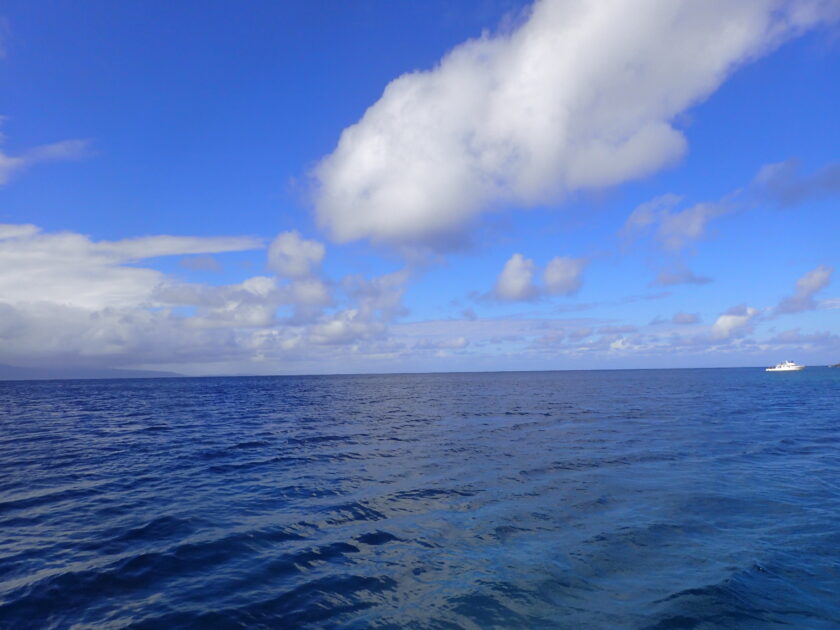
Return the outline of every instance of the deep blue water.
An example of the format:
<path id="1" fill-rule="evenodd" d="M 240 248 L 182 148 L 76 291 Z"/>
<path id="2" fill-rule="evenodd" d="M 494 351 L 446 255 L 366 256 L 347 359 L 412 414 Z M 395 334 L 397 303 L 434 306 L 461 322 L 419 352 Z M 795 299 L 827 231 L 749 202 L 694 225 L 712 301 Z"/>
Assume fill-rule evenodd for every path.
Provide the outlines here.
<path id="1" fill-rule="evenodd" d="M 532 373 L 0 382 L 0 627 L 17 629 L 338 628 L 763 628 L 840 628 L 840 369 L 810 368 L 801 373 L 768 374 L 759 369 L 658 370 Z"/>

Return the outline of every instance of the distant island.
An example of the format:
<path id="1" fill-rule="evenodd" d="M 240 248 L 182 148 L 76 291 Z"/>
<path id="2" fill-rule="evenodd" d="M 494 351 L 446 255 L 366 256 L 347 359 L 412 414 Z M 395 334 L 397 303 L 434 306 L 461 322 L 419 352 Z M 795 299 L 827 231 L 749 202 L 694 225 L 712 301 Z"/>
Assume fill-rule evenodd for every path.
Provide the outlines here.
<path id="1" fill-rule="evenodd" d="M 830 366 L 828 367 L 835 368 L 840 368 L 840 363 L 838 363 Z"/>
<path id="2" fill-rule="evenodd" d="M 102 379 L 179 377 L 183 375 L 174 372 L 125 369 L 78 367 L 24 367 L 5 364 L 0 364 L 0 380 L 52 380 L 75 379 Z"/>

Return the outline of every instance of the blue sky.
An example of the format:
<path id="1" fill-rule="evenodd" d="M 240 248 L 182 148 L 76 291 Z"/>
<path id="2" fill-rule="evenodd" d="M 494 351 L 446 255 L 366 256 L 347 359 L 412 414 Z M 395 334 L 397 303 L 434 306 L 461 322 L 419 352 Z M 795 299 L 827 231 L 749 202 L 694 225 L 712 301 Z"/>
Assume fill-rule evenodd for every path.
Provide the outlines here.
<path id="1" fill-rule="evenodd" d="M 650 1 L 639 4 L 581 1 L 382 2 L 122 2 L 7 2 L 2 8 L 0 191 L 0 364 L 163 368 L 190 374 L 366 372 L 764 365 L 788 358 L 814 365 L 840 361 L 840 293 L 837 288 L 840 176 L 838 4 L 816 0 L 747 3 Z"/>

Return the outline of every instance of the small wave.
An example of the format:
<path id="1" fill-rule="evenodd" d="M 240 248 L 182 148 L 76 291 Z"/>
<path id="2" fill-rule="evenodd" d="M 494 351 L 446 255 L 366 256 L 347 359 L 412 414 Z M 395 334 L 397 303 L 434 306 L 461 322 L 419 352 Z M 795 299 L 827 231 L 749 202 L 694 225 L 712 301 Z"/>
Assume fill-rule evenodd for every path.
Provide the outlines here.
<path id="1" fill-rule="evenodd" d="M 249 449 L 267 447 L 272 446 L 271 442 L 266 441 L 262 440 L 254 440 L 250 441 L 246 441 L 238 443 L 229 447 L 230 449 L 234 450 Z"/>
<path id="2" fill-rule="evenodd" d="M 357 537 L 355 540 L 362 544 L 373 546 L 377 546 L 385 544 L 389 542 L 400 541 L 401 539 L 385 531 L 378 530 L 376 531 L 367 533 Z"/>
<path id="3" fill-rule="evenodd" d="M 658 628 L 838 628 L 838 496 L 840 427 L 835 420 L 839 388 L 757 390 L 747 371 L 688 371 L 346 377 L 207 379 L 73 385 L 0 383 L 0 404 L 12 410 L 0 430 L 0 629 L 42 629 L 365 628 Z"/>
<path id="4" fill-rule="evenodd" d="M 222 464 L 214 464 L 207 468 L 208 472 L 223 474 L 267 467 L 288 462 L 285 457 L 271 457 L 268 458 L 243 462 L 237 462 Z"/>
<path id="5" fill-rule="evenodd" d="M 17 511 L 23 511 L 48 505 L 53 505 L 64 502 L 75 502 L 98 493 L 97 484 L 92 484 L 82 487 L 71 487 L 60 489 L 52 488 L 37 492 L 27 493 L 22 496 L 14 497 L 0 502 L 0 514 Z"/>
<path id="6" fill-rule="evenodd" d="M 176 612 L 140 620 L 130 624 L 131 630 L 158 630 L 162 628 L 292 628 L 336 626 L 340 621 L 383 602 L 386 594 L 396 590 L 398 584 L 392 578 L 355 575 L 336 575 L 309 581 L 287 591 L 240 606 L 200 612 Z"/>
<path id="7" fill-rule="evenodd" d="M 325 435 L 313 435 L 315 436 L 301 437 L 300 438 L 294 437 L 286 438 L 289 444 L 302 446 L 314 444 L 333 443 L 338 443 L 353 442 L 352 438 L 347 436 Z"/>
<path id="8" fill-rule="evenodd" d="M 141 526 L 129 530 L 115 539 L 120 542 L 141 541 L 148 541 L 163 540 L 177 536 L 191 533 L 196 530 L 192 519 L 186 519 L 169 516 L 163 516 L 155 518 Z"/>
<path id="9" fill-rule="evenodd" d="M 301 522 L 294 528 L 277 527 L 241 532 L 229 533 L 220 538 L 198 542 L 182 542 L 162 550 L 140 552 L 101 567 L 62 572 L 55 571 L 51 574 L 17 588 L 7 594 L 6 603 L 0 606 L 0 620 L 22 618 L 58 611 L 65 607 L 80 610 L 95 601 L 153 588 L 162 589 L 167 582 L 187 576 L 209 572 L 234 560 L 239 562 L 248 557 L 255 558 L 278 544 L 306 540 L 301 528 L 314 531 L 313 526 Z M 160 544 L 161 538 L 151 537 L 155 532 L 184 533 L 189 522 L 178 519 L 163 517 L 114 538 L 113 542 L 124 541 Z M 338 543 L 327 547 L 309 549 L 287 557 L 280 564 L 288 567 L 291 572 L 344 553 L 355 552 L 359 549 L 346 543 Z"/>
<path id="10" fill-rule="evenodd" d="M 168 432 L 173 430 L 171 426 L 159 424 L 155 425 L 150 425 L 142 428 L 141 431 L 144 432 L 149 433 Z"/>
<path id="11" fill-rule="evenodd" d="M 764 628 L 778 626 L 818 628 L 831 628 L 840 623 L 840 617 L 820 610 L 819 602 L 807 602 L 798 586 L 778 571 L 761 564 L 755 563 L 749 567 L 735 572 L 719 582 L 698 587 L 690 587 L 671 594 L 654 603 L 665 608 L 659 619 L 645 628 L 645 630 L 663 630 L 667 629 L 713 627 Z M 798 601 L 804 602 L 797 606 L 789 602 Z"/>
<path id="12" fill-rule="evenodd" d="M 356 522 L 377 521 L 386 519 L 385 514 L 360 502 L 350 502 L 341 505 L 328 508 L 330 516 L 324 520 L 328 525 L 341 525 Z"/>

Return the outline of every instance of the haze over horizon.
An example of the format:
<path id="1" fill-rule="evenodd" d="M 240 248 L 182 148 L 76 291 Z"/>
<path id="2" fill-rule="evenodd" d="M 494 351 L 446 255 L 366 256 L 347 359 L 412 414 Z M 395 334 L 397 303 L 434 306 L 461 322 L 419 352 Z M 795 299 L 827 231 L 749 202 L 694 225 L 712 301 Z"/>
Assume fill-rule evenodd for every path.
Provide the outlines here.
<path id="1" fill-rule="evenodd" d="M 757 366 L 788 359 L 813 366 L 840 362 L 840 292 L 837 287 L 840 181 L 840 82 L 840 3 L 832 0 L 682 1 L 504 0 L 338 3 L 141 2 L 40 5 L 14 0 L 0 8 L 0 80 L 7 90 L 0 111 L 0 363 L 31 368 L 143 369 L 198 375 Z"/>

